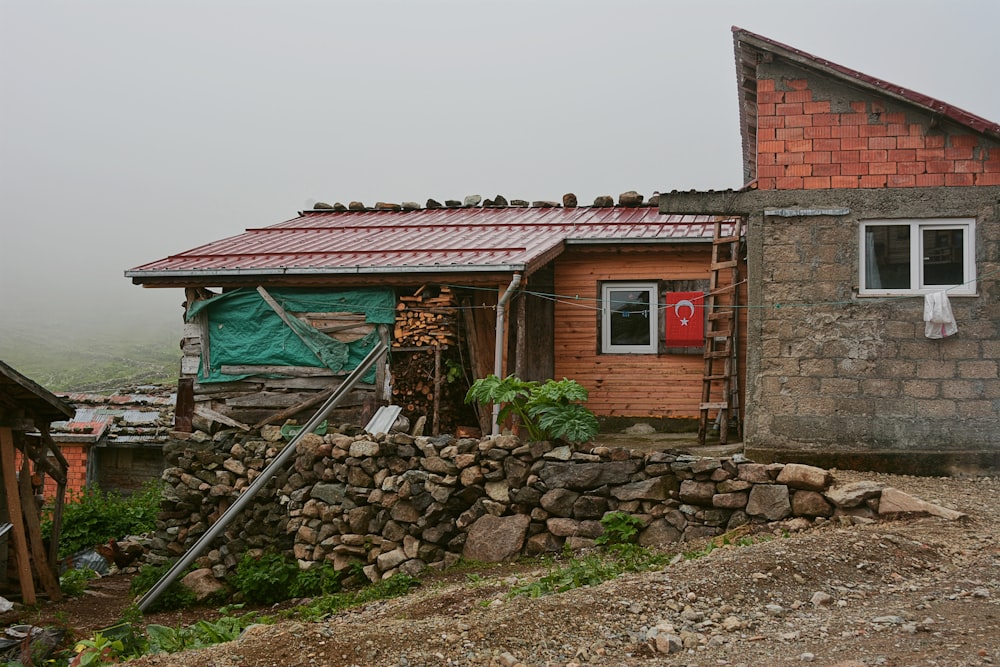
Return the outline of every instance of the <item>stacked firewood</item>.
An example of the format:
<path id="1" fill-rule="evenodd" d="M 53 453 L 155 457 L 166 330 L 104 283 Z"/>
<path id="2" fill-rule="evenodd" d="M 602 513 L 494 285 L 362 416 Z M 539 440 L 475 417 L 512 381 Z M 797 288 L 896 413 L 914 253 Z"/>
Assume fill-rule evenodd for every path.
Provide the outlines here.
<path id="1" fill-rule="evenodd" d="M 456 425 L 468 420 L 469 407 L 464 404 L 464 395 L 467 390 L 459 348 L 458 299 L 448 286 L 437 287 L 424 285 L 411 296 L 400 296 L 397 307 L 391 364 L 392 372 L 392 403 L 403 407 L 403 413 L 414 425 L 420 417 L 426 417 L 426 433 L 450 432 Z"/>
<path id="2" fill-rule="evenodd" d="M 435 288 L 424 285 L 411 296 L 401 296 L 397 306 L 396 319 L 393 339 L 395 347 L 440 347 L 457 344 L 457 299 L 449 286 Z"/>

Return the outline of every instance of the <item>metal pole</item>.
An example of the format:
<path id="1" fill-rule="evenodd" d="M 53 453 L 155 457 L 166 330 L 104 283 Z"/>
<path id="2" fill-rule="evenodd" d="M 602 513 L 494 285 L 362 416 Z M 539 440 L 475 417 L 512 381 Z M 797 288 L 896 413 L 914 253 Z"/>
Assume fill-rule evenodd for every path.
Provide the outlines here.
<path id="1" fill-rule="evenodd" d="M 272 462 L 268 464 L 254 481 L 219 518 L 190 548 L 171 568 L 138 602 L 138 608 L 144 612 L 176 579 L 225 528 L 236 515 L 249 504 L 254 497 L 289 460 L 294 456 L 298 442 L 318 426 L 362 377 L 372 365 L 388 351 L 388 346 L 380 340 L 360 364 L 348 376 L 326 402 L 292 439 Z"/>

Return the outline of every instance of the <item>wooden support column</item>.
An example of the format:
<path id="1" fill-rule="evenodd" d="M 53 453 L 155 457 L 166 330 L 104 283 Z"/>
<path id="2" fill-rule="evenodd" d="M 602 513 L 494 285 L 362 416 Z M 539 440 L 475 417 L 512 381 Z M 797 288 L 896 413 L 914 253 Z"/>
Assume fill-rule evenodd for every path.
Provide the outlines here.
<path id="1" fill-rule="evenodd" d="M 34 567 L 40 581 L 51 601 L 57 602 L 62 599 L 58 581 L 46 555 L 44 544 L 41 533 L 40 520 L 36 506 L 32 486 L 30 464 L 29 458 L 25 454 L 23 458 L 19 486 L 24 523 L 26 525 Z"/>
<path id="2" fill-rule="evenodd" d="M 0 468 L 2 472 L 4 489 L 7 497 L 10 519 L 13 526 L 11 532 L 13 539 L 22 598 L 24 605 L 34 605 L 37 601 L 31 569 L 30 555 L 28 549 L 16 472 L 15 449 L 12 431 L 6 427 L 0 427 Z"/>

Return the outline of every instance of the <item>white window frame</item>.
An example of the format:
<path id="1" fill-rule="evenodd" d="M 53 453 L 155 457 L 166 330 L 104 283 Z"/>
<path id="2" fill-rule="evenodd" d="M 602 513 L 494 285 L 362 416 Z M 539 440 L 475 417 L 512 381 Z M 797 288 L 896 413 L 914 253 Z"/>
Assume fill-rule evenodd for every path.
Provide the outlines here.
<path id="1" fill-rule="evenodd" d="M 604 282 L 601 289 L 602 305 L 602 334 L 601 349 L 602 353 L 621 354 L 657 354 L 659 349 L 659 284 L 655 281 L 636 281 L 632 282 Z M 610 292 L 623 290 L 646 291 L 649 296 L 649 344 L 639 345 L 633 345 L 611 344 L 611 316 L 612 312 Z"/>
<path id="2" fill-rule="evenodd" d="M 949 296 L 977 296 L 975 249 L 976 230 L 974 218 L 938 218 L 936 219 L 893 219 L 867 220 L 859 225 L 859 296 L 881 296 L 922 295 L 946 290 Z M 867 244 L 866 231 L 869 226 L 910 226 L 910 288 L 896 289 L 883 288 L 867 289 Z M 924 276 L 923 231 L 963 229 L 963 246 L 962 251 L 964 275 L 963 283 L 956 285 L 924 285 Z"/>

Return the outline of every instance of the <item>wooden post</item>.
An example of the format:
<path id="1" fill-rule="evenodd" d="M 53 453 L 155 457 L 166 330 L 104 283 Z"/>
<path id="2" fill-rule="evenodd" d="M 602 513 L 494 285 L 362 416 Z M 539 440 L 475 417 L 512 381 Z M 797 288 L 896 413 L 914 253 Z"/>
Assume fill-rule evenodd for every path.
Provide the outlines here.
<path id="1" fill-rule="evenodd" d="M 432 430 L 432 435 L 436 436 L 440 434 L 439 427 L 440 397 L 442 387 L 441 360 L 441 347 L 435 344 L 434 349 L 434 388 Z"/>
<path id="2" fill-rule="evenodd" d="M 193 429 L 194 403 L 194 378 L 179 378 L 177 386 L 177 395 L 176 400 L 174 429 L 180 432 L 191 433 Z"/>
<path id="3" fill-rule="evenodd" d="M 2 473 L 4 488 L 7 497 L 10 519 L 13 526 L 11 532 L 13 539 L 19 579 L 21 587 L 22 602 L 26 605 L 34 605 L 37 601 L 31 570 L 30 556 L 27 545 L 19 491 L 16 476 L 15 450 L 12 432 L 8 427 L 0 427 L 0 466 Z"/>
<path id="4" fill-rule="evenodd" d="M 40 581 L 51 601 L 57 602 L 62 599 L 58 581 L 52 568 L 50 568 L 41 534 L 40 521 L 33 492 L 31 479 L 30 460 L 26 454 L 23 458 L 21 473 L 19 482 L 22 510 L 31 548 L 32 560 Z"/>

